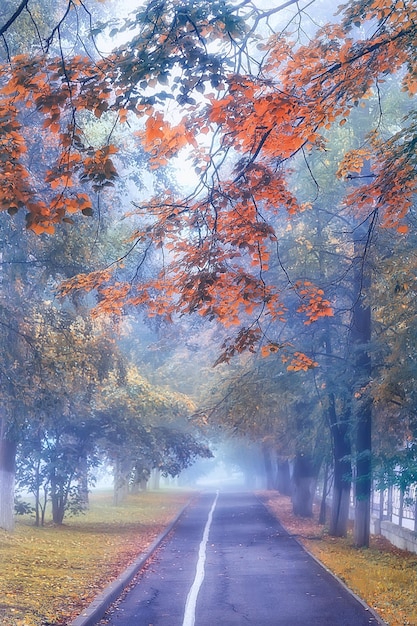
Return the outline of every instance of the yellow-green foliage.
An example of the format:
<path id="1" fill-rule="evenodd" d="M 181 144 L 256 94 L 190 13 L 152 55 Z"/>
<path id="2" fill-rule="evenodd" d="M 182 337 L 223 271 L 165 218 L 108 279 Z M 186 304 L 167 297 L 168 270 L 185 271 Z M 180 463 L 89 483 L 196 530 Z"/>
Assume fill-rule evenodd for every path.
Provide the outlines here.
<path id="1" fill-rule="evenodd" d="M 0 530 L 0 626 L 39 626 L 44 623 L 66 624 L 80 612 L 107 584 L 121 573 L 156 537 L 189 499 L 190 495 L 184 492 L 153 492 L 131 496 L 123 506 L 112 507 L 110 494 L 95 496 L 92 500 L 91 510 L 84 516 L 68 519 L 62 527 L 52 526 L 37 529 L 30 518 L 24 518 L 18 522 L 15 532 L 11 534 Z"/>

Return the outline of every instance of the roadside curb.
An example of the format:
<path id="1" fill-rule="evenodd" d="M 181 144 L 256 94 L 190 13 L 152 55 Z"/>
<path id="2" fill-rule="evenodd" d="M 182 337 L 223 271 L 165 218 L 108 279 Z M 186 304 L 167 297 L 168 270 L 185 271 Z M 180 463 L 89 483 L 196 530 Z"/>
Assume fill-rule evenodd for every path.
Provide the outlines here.
<path id="1" fill-rule="evenodd" d="M 108 608 L 112 605 L 122 592 L 145 565 L 148 560 L 175 526 L 185 511 L 190 505 L 193 499 L 192 497 L 187 504 L 185 504 L 177 515 L 173 520 L 155 540 L 149 545 L 145 552 L 139 555 L 131 565 L 118 577 L 105 588 L 81 614 L 68 624 L 68 626 L 94 626 L 99 620 L 103 618 Z"/>
<path id="2" fill-rule="evenodd" d="M 287 534 L 298 543 L 303 550 L 322 568 L 340 584 L 350 595 L 354 597 L 357 602 L 363 606 L 365 610 L 369 612 L 371 617 L 373 618 L 378 626 L 388 626 L 387 622 L 384 621 L 377 612 L 350 588 L 347 585 L 340 577 L 331 570 L 304 545 L 297 537 L 297 536 L 290 532 L 277 516 L 271 511 L 265 502 L 263 502 L 262 498 L 257 495 L 256 496 L 274 519 L 278 521 Z"/>
<path id="3" fill-rule="evenodd" d="M 349 587 L 347 585 L 340 577 L 331 570 L 312 553 L 306 547 L 297 537 L 292 534 L 281 524 L 292 538 L 300 545 L 309 556 L 329 574 L 335 579 L 339 582 L 339 583 L 349 594 L 355 598 L 357 602 L 363 606 L 365 610 L 369 612 L 371 617 L 373 618 L 378 626 L 388 626 L 387 622 L 384 621 L 373 608 L 369 605 Z"/>

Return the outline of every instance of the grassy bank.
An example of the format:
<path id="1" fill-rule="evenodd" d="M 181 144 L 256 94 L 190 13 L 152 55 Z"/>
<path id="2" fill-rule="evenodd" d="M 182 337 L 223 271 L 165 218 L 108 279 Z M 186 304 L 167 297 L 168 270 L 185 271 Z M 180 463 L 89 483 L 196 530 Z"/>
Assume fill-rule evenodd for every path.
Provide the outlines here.
<path id="1" fill-rule="evenodd" d="M 111 494 L 97 494 L 92 497 L 90 510 L 87 514 L 65 520 L 65 524 L 59 527 L 50 525 L 36 529 L 30 517 L 19 518 L 15 533 L 10 534 L 0 530 L 0 626 L 55 626 L 67 624 L 112 580 L 118 576 L 161 532 L 190 498 L 189 492 L 169 492 L 147 493 L 131 496 L 123 506 L 113 508 Z"/>
<path id="2" fill-rule="evenodd" d="M 325 527 L 317 525 L 317 510 L 314 519 L 307 520 L 293 516 L 290 499 L 273 492 L 262 492 L 261 498 L 291 534 L 295 535 L 298 539 L 312 554 L 341 579 L 376 612 L 384 620 L 391 626 L 417 626 L 417 555 L 397 549 L 382 537 L 372 536 L 370 549 L 355 549 L 351 534 L 345 539 L 336 539 L 329 536 Z"/>

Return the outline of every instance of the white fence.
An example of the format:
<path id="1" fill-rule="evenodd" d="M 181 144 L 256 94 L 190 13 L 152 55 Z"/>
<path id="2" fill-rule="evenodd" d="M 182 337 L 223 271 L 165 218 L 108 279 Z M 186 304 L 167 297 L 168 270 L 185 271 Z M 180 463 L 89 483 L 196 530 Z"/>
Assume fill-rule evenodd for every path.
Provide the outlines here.
<path id="1" fill-rule="evenodd" d="M 404 490 L 396 486 L 389 487 L 385 490 L 379 490 L 374 487 L 371 494 L 371 521 L 370 530 L 372 534 L 381 535 L 385 537 L 394 545 L 401 549 L 417 553 L 417 483 Z M 354 519 L 354 484 L 351 494 L 350 519 Z M 327 501 L 331 506 L 331 498 Z"/>
<path id="2" fill-rule="evenodd" d="M 371 508 L 371 513 L 373 517 L 381 521 L 387 521 L 417 533 L 417 485 L 414 485 L 403 491 L 398 487 L 394 486 L 390 487 L 384 491 L 379 491 L 375 489 L 372 491 Z"/>

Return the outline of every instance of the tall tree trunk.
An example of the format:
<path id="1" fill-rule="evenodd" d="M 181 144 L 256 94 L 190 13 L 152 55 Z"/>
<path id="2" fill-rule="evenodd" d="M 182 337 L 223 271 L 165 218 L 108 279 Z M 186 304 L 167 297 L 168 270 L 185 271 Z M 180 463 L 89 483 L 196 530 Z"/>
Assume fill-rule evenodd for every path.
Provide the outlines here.
<path id="1" fill-rule="evenodd" d="M 326 462 L 324 470 L 322 496 L 320 505 L 319 520 L 319 524 L 323 525 L 326 523 L 327 513 L 327 499 L 328 493 L 329 471 L 329 464 L 330 463 Z"/>
<path id="2" fill-rule="evenodd" d="M 369 271 L 364 270 L 364 245 L 363 240 L 367 242 L 368 232 L 362 239 L 355 240 L 355 252 L 354 279 L 355 291 L 357 295 L 353 310 L 352 328 L 351 332 L 352 342 L 355 349 L 354 357 L 355 377 L 354 394 L 357 405 L 356 411 L 356 488 L 355 509 L 354 542 L 357 547 L 368 547 L 370 535 L 370 507 L 372 474 L 371 463 L 372 444 L 371 440 L 372 426 L 372 404 L 367 387 L 371 378 L 371 360 L 369 352 L 369 346 L 371 339 L 371 312 L 370 307 L 365 305 L 363 299 L 363 288 L 367 289 L 370 285 Z"/>
<path id="3" fill-rule="evenodd" d="M 274 458 L 274 454 L 273 447 L 269 441 L 264 441 L 262 444 L 262 452 L 264 463 L 265 472 L 266 478 L 266 487 L 268 490 L 272 490 L 276 488 L 276 476 Z"/>
<path id="4" fill-rule="evenodd" d="M 35 524 L 37 527 L 40 526 L 41 520 L 41 513 L 40 490 L 41 486 L 40 471 L 40 466 L 41 462 L 39 457 L 36 464 L 34 469 L 35 473 L 34 487 L 35 505 Z"/>
<path id="5" fill-rule="evenodd" d="M 17 443 L 8 437 L 6 431 L 7 427 L 5 418 L 0 418 L 0 528 L 10 532 L 14 530 L 14 504 L 15 482 L 16 461 Z"/>
<path id="6" fill-rule="evenodd" d="M 329 532 L 331 536 L 342 537 L 347 535 L 352 477 L 350 426 L 350 413 L 342 396 L 338 401 L 343 407 L 337 411 L 335 394 L 331 391 L 327 396 L 327 417 L 330 429 L 333 453 L 333 461 L 334 475 L 331 512 Z M 329 320 L 325 320 L 325 349 L 328 356 L 332 355 L 332 345 Z M 332 381 L 332 375 L 329 371 L 328 378 Z"/>
<path id="7" fill-rule="evenodd" d="M 51 490 L 52 517 L 54 524 L 61 525 L 63 521 L 65 513 L 65 500 L 63 492 L 63 487 L 56 479 L 55 472 L 54 468 L 51 473 L 51 478 L 50 482 Z"/>
<path id="8" fill-rule="evenodd" d="M 141 461 L 138 461 L 133 469 L 133 479 L 130 485 L 130 493 L 135 494 L 139 493 L 141 491 L 146 491 L 151 473 L 147 467 L 143 465 Z"/>
<path id="9" fill-rule="evenodd" d="M 43 527 L 45 523 L 45 518 L 47 506 L 49 499 L 49 497 L 48 488 L 46 484 L 43 487 L 43 493 L 42 502 L 40 503 L 41 513 L 41 526 Z"/>
<path id="10" fill-rule="evenodd" d="M 341 537 L 345 537 L 347 534 L 349 515 L 350 497 L 352 478 L 351 449 L 349 426 L 346 413 L 343 419 L 331 424 L 331 431 L 333 448 L 334 464 L 334 474 L 332 503 L 329 532 L 330 536 Z M 333 414 L 332 421 L 337 418 L 333 407 L 329 410 Z"/>
<path id="11" fill-rule="evenodd" d="M 313 517 L 313 504 L 318 474 L 318 468 L 309 455 L 301 453 L 298 453 L 295 458 L 292 478 L 293 486 L 292 500 L 293 504 L 293 510 L 294 514 L 303 517 Z"/>
<path id="12" fill-rule="evenodd" d="M 129 460 L 117 458 L 114 464 L 114 481 L 113 502 L 114 506 L 118 506 L 127 498 L 129 491 L 129 479 L 132 468 L 131 462 Z"/>
<path id="13" fill-rule="evenodd" d="M 62 525 L 65 514 L 65 505 L 63 500 L 62 493 L 56 492 L 51 494 L 52 512 L 52 517 L 53 523 L 58 525 Z"/>
<path id="14" fill-rule="evenodd" d="M 288 459 L 283 460 L 278 460 L 277 469 L 277 488 L 280 493 L 284 495 L 290 496 L 292 492 L 291 482 L 290 469 Z"/>
<path id="15" fill-rule="evenodd" d="M 334 481 L 332 502 L 329 532 L 330 535 L 336 537 L 344 537 L 347 535 L 349 516 L 350 500 L 351 484 L 345 479 L 345 471 L 351 471 L 350 463 L 346 463 L 342 461 L 335 461 L 334 472 Z"/>
<path id="16" fill-rule="evenodd" d="M 21 237 L 17 246 L 13 243 L 15 236 L 15 230 L 8 225 L 2 231 L 2 245 L 0 253 L 1 260 L 0 271 L 0 286 L 2 298 L 2 327 L 0 352 L 2 360 L 2 371 L 7 372 L 17 363 L 19 375 L 28 371 L 21 367 L 26 361 L 25 355 L 27 351 L 22 352 L 22 337 L 19 333 L 19 325 L 22 321 L 25 302 L 28 296 L 26 290 L 27 262 L 27 248 L 28 238 Z M 14 528 L 14 506 L 16 463 L 17 446 L 21 423 L 19 418 L 24 415 L 24 408 L 16 409 L 16 389 L 19 385 L 15 380 L 15 374 L 9 377 L 2 376 L 2 404 L 8 407 L 0 417 L 0 527 L 11 532 Z M 23 223 L 24 218 L 23 214 L 17 218 L 16 226 Z M 19 283 L 23 289 L 15 288 Z"/>
<path id="17" fill-rule="evenodd" d="M 153 490 L 159 490 L 160 488 L 160 483 L 161 473 L 159 469 L 160 468 L 153 468 L 151 472 L 150 481 L 150 489 Z"/>
<path id="18" fill-rule="evenodd" d="M 372 475 L 371 458 L 371 427 L 372 423 L 371 410 L 371 402 L 367 401 L 365 406 L 361 406 L 361 412 L 358 418 L 356 440 L 356 472 L 357 470 L 356 482 L 354 541 L 357 547 L 368 547 L 370 536 L 370 507 Z"/>
<path id="19" fill-rule="evenodd" d="M 81 500 L 81 504 L 84 511 L 89 509 L 89 486 L 88 482 L 89 476 L 88 460 L 87 453 L 83 452 L 79 459 L 78 481 L 79 487 L 79 492 Z"/>

